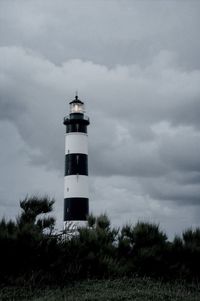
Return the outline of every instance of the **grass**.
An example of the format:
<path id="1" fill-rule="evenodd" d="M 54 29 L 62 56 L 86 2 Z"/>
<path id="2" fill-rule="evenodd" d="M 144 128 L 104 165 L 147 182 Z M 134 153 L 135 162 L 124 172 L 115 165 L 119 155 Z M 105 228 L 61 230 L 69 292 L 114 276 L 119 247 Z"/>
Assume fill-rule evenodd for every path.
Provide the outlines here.
<path id="1" fill-rule="evenodd" d="M 1 287 L 0 292 L 0 301 L 24 301 L 26 300 L 33 301 L 96 301 L 94 300 L 103 301 L 116 301 L 123 300 L 146 301 L 196 301 L 200 301 L 200 287 L 197 285 L 185 285 L 182 283 L 162 283 L 162 282 L 149 279 L 131 279 L 123 278 L 125 279 L 107 280 L 91 280 L 73 283 L 63 288 L 53 287 L 46 288 L 48 287 L 38 289 L 29 287 Z"/>

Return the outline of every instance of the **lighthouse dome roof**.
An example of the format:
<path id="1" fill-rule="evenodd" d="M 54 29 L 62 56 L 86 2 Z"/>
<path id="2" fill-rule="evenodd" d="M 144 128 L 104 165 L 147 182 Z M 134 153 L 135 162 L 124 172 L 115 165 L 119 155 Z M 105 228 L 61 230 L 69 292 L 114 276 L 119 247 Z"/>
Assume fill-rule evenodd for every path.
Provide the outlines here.
<path id="1" fill-rule="evenodd" d="M 84 102 L 81 101 L 78 97 L 78 95 L 76 95 L 74 100 L 73 100 L 68 104 L 82 104 L 83 106 Z"/>

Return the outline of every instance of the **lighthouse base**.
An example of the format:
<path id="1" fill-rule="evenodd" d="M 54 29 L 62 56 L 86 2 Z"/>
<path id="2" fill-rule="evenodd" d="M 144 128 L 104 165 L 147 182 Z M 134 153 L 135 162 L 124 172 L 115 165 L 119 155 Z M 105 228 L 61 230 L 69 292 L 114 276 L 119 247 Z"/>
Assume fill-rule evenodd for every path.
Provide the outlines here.
<path id="1" fill-rule="evenodd" d="M 65 198 L 64 201 L 64 221 L 83 221 L 87 220 L 87 217 L 89 213 L 89 199 L 87 198 L 83 198 L 79 197 L 81 198 Z"/>

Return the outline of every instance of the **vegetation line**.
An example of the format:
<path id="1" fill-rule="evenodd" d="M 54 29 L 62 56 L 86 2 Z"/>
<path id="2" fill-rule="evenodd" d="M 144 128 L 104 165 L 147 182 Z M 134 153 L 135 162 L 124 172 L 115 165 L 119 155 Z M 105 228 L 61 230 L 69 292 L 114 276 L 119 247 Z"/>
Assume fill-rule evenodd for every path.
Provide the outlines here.
<path id="1" fill-rule="evenodd" d="M 0 222 L 0 282 L 2 287 L 6 285 L 40 287 L 52 285 L 57 286 L 64 286 L 69 285 L 71 281 L 91 279 L 114 279 L 119 278 L 134 279 L 140 277 L 149 277 L 159 279 L 163 281 L 174 281 L 178 279 L 190 283 L 198 283 L 200 279 L 200 229 L 188 229 L 180 236 L 176 236 L 172 242 L 169 241 L 166 234 L 160 230 L 159 225 L 152 223 L 139 222 L 134 225 L 126 225 L 119 229 L 111 227 L 109 218 L 104 214 L 97 217 L 92 215 L 88 216 L 88 226 L 78 228 L 75 234 L 68 229 L 61 235 L 55 234 L 55 220 L 51 215 L 53 208 L 54 201 L 48 197 L 40 197 L 33 196 L 20 201 L 21 215 L 14 221 L 7 221 L 3 218 Z M 147 285 L 151 288 L 152 283 L 147 281 Z"/>

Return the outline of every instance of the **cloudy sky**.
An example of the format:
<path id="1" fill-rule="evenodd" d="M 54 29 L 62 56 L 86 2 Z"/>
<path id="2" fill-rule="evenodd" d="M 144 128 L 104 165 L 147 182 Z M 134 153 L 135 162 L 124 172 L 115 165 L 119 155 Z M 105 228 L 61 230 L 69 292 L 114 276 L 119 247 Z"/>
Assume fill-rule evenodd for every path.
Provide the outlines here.
<path id="1" fill-rule="evenodd" d="M 95 214 L 106 212 L 111 218 L 113 225 L 121 225 L 127 222 L 134 223 L 138 220 L 155 221 L 165 230 L 170 237 L 190 226 L 200 226 L 200 42 L 199 30 L 200 26 L 200 1 L 146 0 L 75 0 L 71 1 L 61 0 L 0 0 L 0 196 L 0 217 L 13 218 L 19 213 L 19 201 L 29 194 L 48 195 L 56 199 L 55 214 L 58 220 L 58 227 L 62 226 L 63 210 L 64 137 L 63 116 L 68 113 L 68 102 L 72 100 L 77 89 L 81 99 L 85 102 L 87 113 L 90 117 L 89 138 L 90 206 L 90 210 Z"/>

